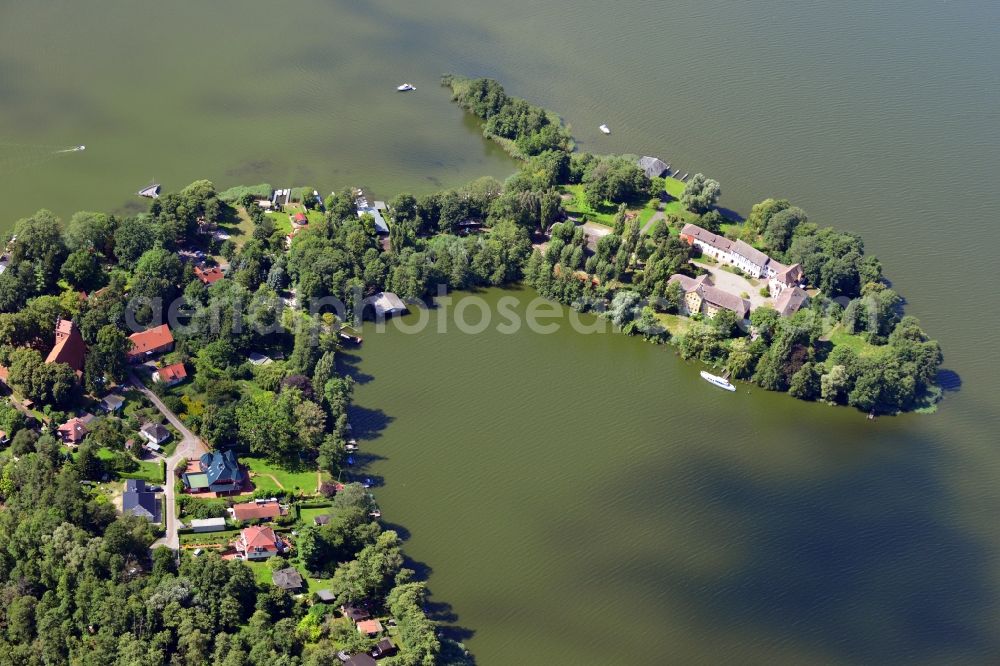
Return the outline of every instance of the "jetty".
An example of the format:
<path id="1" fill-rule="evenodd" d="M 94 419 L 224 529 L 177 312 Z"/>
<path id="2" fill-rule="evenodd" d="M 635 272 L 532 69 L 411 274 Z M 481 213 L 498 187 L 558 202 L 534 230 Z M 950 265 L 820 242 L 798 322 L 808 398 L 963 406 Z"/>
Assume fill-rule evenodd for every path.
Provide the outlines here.
<path id="1" fill-rule="evenodd" d="M 360 336 L 349 334 L 342 330 L 338 332 L 338 334 L 340 339 L 355 345 L 361 345 L 364 339 Z"/>
<path id="2" fill-rule="evenodd" d="M 143 197 L 155 199 L 159 197 L 161 190 L 161 185 L 155 183 L 141 189 L 137 193 L 138 195 Z"/>

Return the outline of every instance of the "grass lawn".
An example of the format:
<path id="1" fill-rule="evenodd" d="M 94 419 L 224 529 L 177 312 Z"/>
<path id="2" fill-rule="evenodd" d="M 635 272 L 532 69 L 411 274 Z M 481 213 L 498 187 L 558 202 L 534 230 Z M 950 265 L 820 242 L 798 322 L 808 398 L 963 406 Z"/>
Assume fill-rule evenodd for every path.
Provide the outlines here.
<path id="1" fill-rule="evenodd" d="M 327 514 L 333 510 L 332 507 L 325 507 L 323 508 L 301 508 L 299 522 L 303 525 L 313 525 L 313 519 L 317 516 Z"/>
<path id="2" fill-rule="evenodd" d="M 242 531 L 235 529 L 215 532 L 184 534 L 179 535 L 180 546 L 211 546 L 215 545 L 224 546 L 228 545 Z"/>
<path id="3" fill-rule="evenodd" d="M 574 185 L 565 185 L 560 188 L 561 193 L 572 195 L 572 199 L 568 199 L 563 203 L 564 207 L 569 214 L 610 226 L 614 225 L 614 219 L 619 205 L 607 203 L 596 210 L 587 203 L 582 184 Z M 651 205 L 651 198 L 640 207 L 633 205 L 628 207 L 629 212 L 638 212 L 641 225 L 648 221 L 657 210 Z"/>
<path id="4" fill-rule="evenodd" d="M 656 313 L 656 318 L 670 333 L 672 337 L 685 333 L 691 327 L 693 322 L 690 318 L 680 315 L 664 313 Z"/>
<path id="5" fill-rule="evenodd" d="M 288 564 L 296 569 L 302 576 L 306 585 L 305 594 L 311 594 L 321 589 L 328 588 L 330 584 L 330 579 L 320 579 L 309 576 L 302 565 L 298 563 L 289 562 Z M 257 581 L 263 583 L 272 584 L 272 569 L 268 560 L 258 561 L 249 561 L 243 560 L 244 564 L 250 567 L 254 574 Z"/>
<path id="6" fill-rule="evenodd" d="M 861 358 L 877 358 L 884 354 L 887 347 L 874 345 L 870 344 L 859 335 L 849 334 L 838 324 L 828 333 L 822 338 L 830 341 L 835 348 L 841 346 L 849 348 L 855 352 Z"/>
<path id="7" fill-rule="evenodd" d="M 240 460 L 253 472 L 253 481 L 256 488 L 276 491 L 281 490 L 314 494 L 317 490 L 317 472 L 316 468 L 287 469 L 260 458 L 245 457 Z"/>

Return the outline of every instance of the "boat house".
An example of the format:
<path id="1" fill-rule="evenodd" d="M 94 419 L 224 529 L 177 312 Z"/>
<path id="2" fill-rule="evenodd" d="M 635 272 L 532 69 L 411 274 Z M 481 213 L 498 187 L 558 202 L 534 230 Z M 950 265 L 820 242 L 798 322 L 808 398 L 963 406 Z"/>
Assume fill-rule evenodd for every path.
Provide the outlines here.
<path id="1" fill-rule="evenodd" d="M 404 302 L 393 292 L 379 292 L 369 299 L 375 311 L 376 317 L 380 319 L 408 312 L 408 308 Z"/>

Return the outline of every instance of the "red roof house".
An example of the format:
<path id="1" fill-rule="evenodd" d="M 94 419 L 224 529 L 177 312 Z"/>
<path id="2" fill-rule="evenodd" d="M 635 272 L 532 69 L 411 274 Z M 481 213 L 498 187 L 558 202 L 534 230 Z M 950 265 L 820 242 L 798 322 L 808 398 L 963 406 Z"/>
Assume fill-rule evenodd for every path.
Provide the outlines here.
<path id="1" fill-rule="evenodd" d="M 46 359 L 46 363 L 64 363 L 71 366 L 79 375 L 83 372 L 86 347 L 85 343 L 77 327 L 72 320 L 64 319 L 59 319 L 56 325 L 55 344 Z"/>
<path id="2" fill-rule="evenodd" d="M 287 510 L 278 503 L 277 500 L 257 500 L 253 502 L 234 504 L 229 511 L 234 520 L 254 520 L 263 519 L 270 520 L 287 514 Z"/>
<path id="3" fill-rule="evenodd" d="M 169 351 L 173 348 L 174 341 L 168 325 L 165 324 L 133 334 L 129 338 L 133 346 L 127 355 L 130 362 L 136 362 L 150 355 Z"/>
<path id="4" fill-rule="evenodd" d="M 58 433 L 61 439 L 67 446 L 76 447 L 86 436 L 88 431 L 86 425 L 82 419 L 74 417 L 58 427 Z"/>
<path id="5" fill-rule="evenodd" d="M 256 560 L 265 559 L 281 553 L 284 549 L 284 543 L 277 537 L 272 529 L 267 527 L 253 526 L 242 530 L 239 539 L 235 542 L 236 550 L 247 560 Z"/>
<path id="6" fill-rule="evenodd" d="M 308 217 L 304 213 L 300 212 L 296 212 L 292 218 L 292 222 L 296 225 L 303 226 L 308 224 Z"/>
<path id="7" fill-rule="evenodd" d="M 152 377 L 153 381 L 162 383 L 171 386 L 181 382 L 188 377 L 183 363 L 177 363 L 160 368 L 152 373 Z"/>
<path id="8" fill-rule="evenodd" d="M 204 268 L 196 267 L 194 269 L 195 276 L 204 284 L 208 285 L 224 278 L 224 274 L 219 267 Z"/>

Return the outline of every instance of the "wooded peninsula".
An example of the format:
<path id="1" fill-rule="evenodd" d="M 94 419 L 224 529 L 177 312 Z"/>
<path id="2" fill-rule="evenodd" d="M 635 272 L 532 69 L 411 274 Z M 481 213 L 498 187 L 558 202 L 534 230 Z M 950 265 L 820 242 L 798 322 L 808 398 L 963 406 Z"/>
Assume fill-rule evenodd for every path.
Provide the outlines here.
<path id="1" fill-rule="evenodd" d="M 582 153 L 558 115 L 507 94 L 497 81 L 445 76 L 456 103 L 482 120 L 483 133 L 518 160 L 519 170 L 502 182 L 490 177 L 421 197 L 401 192 L 384 204 L 351 187 L 323 197 L 311 186 L 282 189 L 266 184 L 218 191 L 207 179 L 153 199 L 148 212 L 131 216 L 80 211 L 64 222 L 45 209 L 17 223 L 0 262 L 0 463 L 0 664 L 162 664 L 291 665 L 472 663 L 455 633 L 447 632 L 429 607 L 427 586 L 404 560 L 399 534 L 385 527 L 361 465 L 364 436 L 348 420 L 354 381 L 342 348 L 360 343 L 353 318 L 313 305 L 332 298 L 351 312 L 394 310 L 398 301 L 430 301 L 441 287 L 454 291 L 524 282 L 549 299 L 608 318 L 622 333 L 673 345 L 684 359 L 696 359 L 765 389 L 881 415 L 932 408 L 942 394 L 936 383 L 942 351 L 911 316 L 858 235 L 818 225 L 788 199 L 768 198 L 754 206 L 745 220 L 719 209 L 720 184 L 700 174 L 681 174 L 656 157 Z"/>

